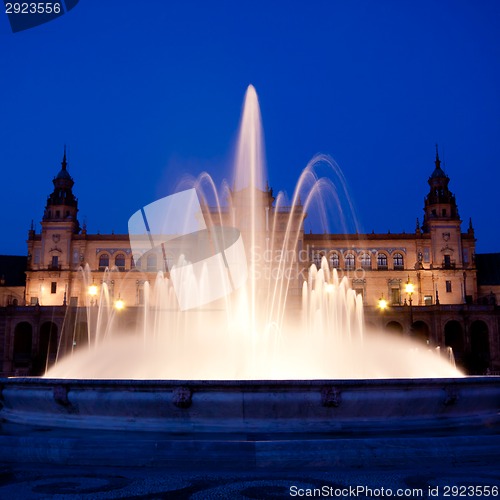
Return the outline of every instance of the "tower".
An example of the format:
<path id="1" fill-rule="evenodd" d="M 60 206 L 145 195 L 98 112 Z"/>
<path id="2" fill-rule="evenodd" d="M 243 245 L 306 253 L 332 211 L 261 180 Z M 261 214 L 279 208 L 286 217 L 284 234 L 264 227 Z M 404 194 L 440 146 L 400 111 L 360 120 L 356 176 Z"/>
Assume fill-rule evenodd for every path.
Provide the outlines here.
<path id="1" fill-rule="evenodd" d="M 32 304 L 49 305 L 60 305 L 66 303 L 66 297 L 70 280 L 70 270 L 75 261 L 72 247 L 73 239 L 80 231 L 80 226 L 77 218 L 78 208 L 78 201 L 72 190 L 74 182 L 67 169 L 66 149 L 65 147 L 60 171 L 53 179 L 53 191 L 48 197 L 41 223 L 42 229 L 40 234 L 36 234 L 33 227 L 29 230 L 28 239 L 27 302 Z"/>
<path id="2" fill-rule="evenodd" d="M 42 222 L 42 227 L 50 227 L 49 224 L 57 223 L 58 227 L 70 228 L 71 232 L 77 234 L 80 230 L 79 224 L 77 219 L 78 205 L 77 200 L 72 191 L 74 181 L 67 170 L 66 149 L 65 146 L 63 158 L 61 164 L 61 169 L 57 175 L 53 180 L 54 190 L 48 197 Z"/>
<path id="3" fill-rule="evenodd" d="M 448 187 L 450 179 L 442 169 L 437 146 L 436 146 L 435 168 L 428 180 L 430 189 L 424 203 L 424 217 L 422 231 L 429 234 L 431 239 L 431 253 L 430 258 L 433 268 L 453 269 L 462 267 L 462 259 L 461 222 L 455 197 Z"/>
<path id="4" fill-rule="evenodd" d="M 74 181 L 67 170 L 66 149 L 64 147 L 64 153 L 61 165 L 61 169 L 57 175 L 53 180 L 54 190 L 48 197 L 42 221 L 42 255 L 44 262 L 48 265 L 49 269 L 57 271 L 63 268 L 69 268 L 70 262 L 70 255 L 72 235 L 79 233 L 80 229 L 79 223 L 77 218 L 78 206 L 78 202 L 72 191 Z"/>

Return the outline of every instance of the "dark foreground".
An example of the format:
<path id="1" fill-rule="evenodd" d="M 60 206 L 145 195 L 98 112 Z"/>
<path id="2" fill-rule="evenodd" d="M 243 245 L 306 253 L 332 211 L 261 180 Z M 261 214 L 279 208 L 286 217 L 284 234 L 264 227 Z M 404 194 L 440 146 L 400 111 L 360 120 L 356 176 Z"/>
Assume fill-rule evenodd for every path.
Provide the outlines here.
<path id="1" fill-rule="evenodd" d="M 7 499 L 176 499 L 208 500 L 213 499 L 260 499 L 311 498 L 315 489 L 324 494 L 321 498 L 389 498 L 392 493 L 392 498 L 479 498 L 475 493 L 491 491 L 490 498 L 498 498 L 500 485 L 499 462 L 487 464 L 476 464 L 427 468 L 425 463 L 409 468 L 388 467 L 380 468 L 374 463 L 372 467 L 358 470 L 350 469 L 340 469 L 333 464 L 325 470 L 284 470 L 272 469 L 264 471 L 232 470 L 181 470 L 158 468 L 146 468 L 40 465 L 0 464 L 0 498 Z"/>

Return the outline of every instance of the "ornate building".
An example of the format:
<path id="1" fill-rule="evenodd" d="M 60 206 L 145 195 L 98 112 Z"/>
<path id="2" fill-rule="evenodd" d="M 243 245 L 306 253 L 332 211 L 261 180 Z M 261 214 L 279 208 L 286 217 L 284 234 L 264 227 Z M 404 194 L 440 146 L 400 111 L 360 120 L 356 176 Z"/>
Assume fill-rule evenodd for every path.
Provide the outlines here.
<path id="1" fill-rule="evenodd" d="M 414 233 L 360 234 L 304 234 L 302 224 L 306 215 L 299 207 L 293 220 L 292 264 L 295 271 L 292 281 L 292 294 L 296 296 L 312 262 L 319 266 L 323 258 L 342 276 L 346 276 L 354 290 L 363 296 L 367 325 L 401 335 L 412 336 L 430 346 L 452 346 L 458 363 L 471 373 L 495 372 L 500 370 L 500 319 L 497 301 L 500 288 L 498 272 L 498 254 L 476 255 L 474 231 L 471 220 L 463 233 L 455 197 L 449 189 L 450 180 L 443 169 L 436 149 L 435 167 L 428 180 L 429 190 L 424 202 L 424 216 L 421 226 L 418 219 Z M 144 282 L 153 280 L 160 266 L 161 255 L 150 253 L 146 256 L 133 255 L 128 235 L 88 234 L 78 221 L 78 201 L 73 192 L 74 182 L 67 169 L 66 152 L 60 170 L 53 180 L 53 191 L 48 197 L 39 233 L 29 229 L 25 283 L 2 280 L 0 287 L 0 358 L 2 375 L 43 373 L 46 364 L 54 359 L 61 333 L 77 316 L 77 311 L 96 304 L 96 295 L 104 279 L 108 282 L 111 300 L 127 306 L 127 320 L 131 325 L 143 300 Z M 275 206 L 272 190 L 268 189 L 258 194 L 262 231 L 268 231 L 270 215 L 276 216 L 274 237 L 277 242 L 283 241 L 290 208 Z M 236 210 L 223 212 L 223 222 L 238 226 L 245 237 L 245 192 L 232 193 Z M 210 216 L 210 209 L 205 207 L 205 215 Z M 3 258 L 0 265 L 9 266 Z M 169 257 L 164 255 L 167 269 Z M 290 307 L 298 307 L 293 299 Z M 85 265 L 90 272 L 81 272 Z"/>

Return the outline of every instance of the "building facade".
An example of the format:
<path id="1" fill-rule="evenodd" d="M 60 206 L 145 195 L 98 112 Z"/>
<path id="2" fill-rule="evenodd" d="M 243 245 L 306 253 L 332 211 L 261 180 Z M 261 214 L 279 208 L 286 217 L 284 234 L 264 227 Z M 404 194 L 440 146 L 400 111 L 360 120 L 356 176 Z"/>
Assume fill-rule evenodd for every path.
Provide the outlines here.
<path id="1" fill-rule="evenodd" d="M 424 202 L 424 215 L 421 225 L 417 218 L 414 233 L 360 234 L 305 234 L 303 230 L 304 213 L 300 205 L 294 208 L 277 206 L 271 189 L 259 191 L 251 204 L 245 191 L 232 193 L 232 208 L 222 210 L 219 216 L 221 223 L 238 227 L 247 243 L 251 237 L 246 229 L 249 204 L 256 205 L 261 246 L 282 248 L 284 239 L 293 270 L 290 307 L 299 307 L 297 297 L 310 265 L 320 266 L 323 259 L 341 277 L 345 276 L 354 290 L 363 297 L 367 325 L 394 334 L 411 336 L 429 346 L 452 346 L 458 363 L 472 374 L 500 371 L 500 320 L 498 304 L 500 286 L 498 274 L 494 273 L 496 253 L 489 257 L 476 256 L 474 231 L 471 220 L 464 232 L 455 196 L 449 189 L 450 180 L 443 169 L 436 149 L 435 166 L 428 180 L 429 187 Z M 78 219 L 78 201 L 73 192 L 74 182 L 68 171 L 65 152 L 60 170 L 53 180 L 53 189 L 47 200 L 39 234 L 32 227 L 28 233 L 25 285 L 17 283 L 15 290 L 0 284 L 0 355 L 3 375 L 43 373 L 47 363 L 54 360 L 62 331 L 81 314 L 76 312 L 96 305 L 104 281 L 111 301 L 126 306 L 130 324 L 143 302 L 145 282 L 153 282 L 159 269 L 168 272 L 172 256 L 153 252 L 143 255 L 134 255 L 127 235 L 88 234 L 85 224 L 82 228 Z M 214 220 L 213 209 L 203 207 L 205 220 Z M 389 307 L 380 309 L 384 302 Z"/>

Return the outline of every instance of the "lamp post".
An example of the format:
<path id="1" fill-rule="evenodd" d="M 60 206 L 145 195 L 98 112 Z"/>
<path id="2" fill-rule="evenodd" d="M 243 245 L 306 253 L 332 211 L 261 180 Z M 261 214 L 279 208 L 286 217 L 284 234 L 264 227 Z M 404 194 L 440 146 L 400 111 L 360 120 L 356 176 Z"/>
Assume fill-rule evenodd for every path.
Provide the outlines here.
<path id="1" fill-rule="evenodd" d="M 407 282 L 405 286 L 405 290 L 408 295 L 408 299 L 410 310 L 410 330 L 412 330 L 413 324 L 413 317 L 412 300 L 412 296 L 414 292 L 414 287 L 413 283 L 410 282 L 410 278 L 408 274 L 408 277 Z"/>
<path id="2" fill-rule="evenodd" d="M 379 310 L 383 312 L 388 307 L 388 303 L 386 299 L 383 297 L 383 293 L 382 295 L 378 301 L 377 304 Z"/>
<path id="3" fill-rule="evenodd" d="M 377 307 L 382 315 L 387 308 L 388 306 L 388 301 L 384 298 L 383 294 L 383 292 L 381 296 L 378 300 L 377 303 Z M 383 329 L 385 321 L 381 318 L 382 325 L 381 325 Z"/>
<path id="4" fill-rule="evenodd" d="M 98 289 L 94 282 L 88 288 L 88 293 L 91 298 L 90 305 L 92 306 L 97 303 L 95 302 L 94 302 L 98 292 Z"/>
<path id="5" fill-rule="evenodd" d="M 116 301 L 115 300 L 114 306 L 117 311 L 119 311 L 123 310 L 125 306 L 125 302 L 120 298 L 120 294 L 119 297 Z"/>

